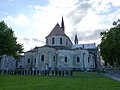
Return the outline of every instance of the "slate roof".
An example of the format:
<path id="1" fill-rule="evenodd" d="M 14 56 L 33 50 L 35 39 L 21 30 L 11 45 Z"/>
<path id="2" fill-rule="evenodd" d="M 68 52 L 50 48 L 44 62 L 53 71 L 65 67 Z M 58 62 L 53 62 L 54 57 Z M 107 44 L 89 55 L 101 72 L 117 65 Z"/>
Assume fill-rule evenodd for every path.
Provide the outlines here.
<path id="1" fill-rule="evenodd" d="M 90 43 L 92 44 L 77 44 L 72 46 L 72 49 L 80 48 L 89 49 L 97 48 L 96 44 L 94 43 Z"/>
<path id="2" fill-rule="evenodd" d="M 58 23 L 56 25 L 47 37 L 53 35 L 61 35 L 66 36 L 66 35 Z"/>

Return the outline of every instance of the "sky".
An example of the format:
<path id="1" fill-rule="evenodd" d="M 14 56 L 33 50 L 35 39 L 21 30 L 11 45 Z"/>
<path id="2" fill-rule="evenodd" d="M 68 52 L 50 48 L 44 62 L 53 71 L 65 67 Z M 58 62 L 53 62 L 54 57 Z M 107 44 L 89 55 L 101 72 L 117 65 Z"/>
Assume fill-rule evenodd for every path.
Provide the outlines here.
<path id="1" fill-rule="evenodd" d="M 45 45 L 45 38 L 51 31 L 55 26 L 58 22 L 61 26 L 62 15 L 64 19 L 65 28 L 65 32 L 74 44 L 75 33 L 76 34 L 77 34 L 79 42 L 77 43 L 81 44 L 86 43 L 84 44 L 90 43 L 94 43 L 99 44 L 100 42 L 100 32 L 105 31 L 111 27 L 112 27 L 112 25 L 113 21 L 117 21 L 120 17 L 120 1 L 118 0 L 0 0 L 0 21 L 4 20 L 7 25 L 12 28 L 17 38 L 18 43 L 22 43 L 24 47 L 24 51 L 27 51 L 32 49 L 37 46 L 38 47 Z"/>

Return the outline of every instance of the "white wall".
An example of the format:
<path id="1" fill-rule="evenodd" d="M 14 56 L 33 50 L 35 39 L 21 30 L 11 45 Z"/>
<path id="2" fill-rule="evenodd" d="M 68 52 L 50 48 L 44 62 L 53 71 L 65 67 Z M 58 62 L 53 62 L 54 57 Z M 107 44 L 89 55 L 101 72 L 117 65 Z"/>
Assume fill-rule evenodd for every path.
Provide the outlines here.
<path id="1" fill-rule="evenodd" d="M 53 35 L 46 38 L 46 45 L 55 46 L 71 46 L 72 44 L 70 40 L 67 36 L 57 35 Z M 52 38 L 55 38 L 55 43 L 53 45 L 52 42 Z M 60 44 L 60 38 L 62 38 L 62 44 Z"/>

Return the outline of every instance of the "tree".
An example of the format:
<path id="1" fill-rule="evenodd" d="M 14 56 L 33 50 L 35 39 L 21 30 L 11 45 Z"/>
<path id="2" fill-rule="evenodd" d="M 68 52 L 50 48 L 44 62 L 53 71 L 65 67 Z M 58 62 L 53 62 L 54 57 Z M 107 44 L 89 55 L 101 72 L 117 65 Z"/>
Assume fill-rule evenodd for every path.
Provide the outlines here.
<path id="1" fill-rule="evenodd" d="M 105 62 L 105 64 L 109 64 L 113 66 L 120 66 L 120 24 L 117 24 L 117 22 L 114 22 L 115 27 L 113 27 L 106 31 L 100 33 L 101 37 L 100 50 L 101 55 L 103 59 Z"/>
<path id="2" fill-rule="evenodd" d="M 3 55 L 10 55 L 16 58 L 19 58 L 20 54 L 23 53 L 23 45 L 19 43 L 17 43 L 17 37 L 15 35 L 13 30 L 11 29 L 13 28 L 8 27 L 7 24 L 6 25 L 4 21 L 1 21 L 0 24 L 0 56 Z"/>

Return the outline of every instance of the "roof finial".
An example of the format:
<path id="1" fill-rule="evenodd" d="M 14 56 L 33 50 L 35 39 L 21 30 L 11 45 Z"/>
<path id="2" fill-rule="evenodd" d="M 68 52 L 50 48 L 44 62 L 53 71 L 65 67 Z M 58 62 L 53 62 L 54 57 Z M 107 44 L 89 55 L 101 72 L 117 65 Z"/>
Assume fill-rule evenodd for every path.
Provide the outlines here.
<path id="1" fill-rule="evenodd" d="M 75 34 L 75 41 L 74 39 L 75 44 L 78 44 L 78 41 L 77 34 Z"/>
<path id="2" fill-rule="evenodd" d="M 63 17 L 62 15 L 62 19 L 61 26 L 62 30 L 65 31 L 64 20 L 63 21 Z"/>

